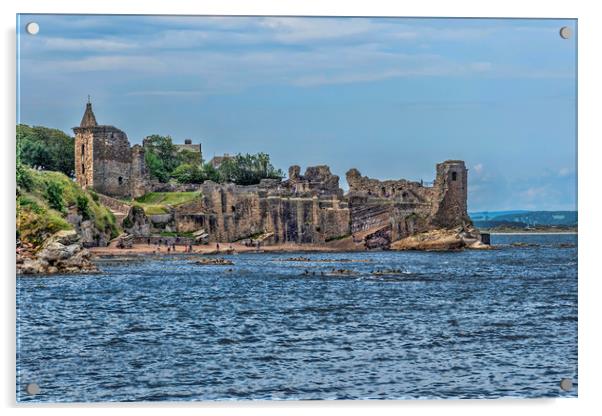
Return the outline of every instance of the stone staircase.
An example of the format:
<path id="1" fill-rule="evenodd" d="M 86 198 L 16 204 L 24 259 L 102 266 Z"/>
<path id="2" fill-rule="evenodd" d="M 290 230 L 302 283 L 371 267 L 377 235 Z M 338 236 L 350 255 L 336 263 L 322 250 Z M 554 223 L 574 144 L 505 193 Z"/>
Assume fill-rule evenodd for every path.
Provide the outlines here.
<path id="1" fill-rule="evenodd" d="M 115 217 L 117 222 L 121 226 L 125 217 L 128 215 L 131 205 L 123 201 L 98 193 L 99 202 L 108 208 L 112 212 Z"/>

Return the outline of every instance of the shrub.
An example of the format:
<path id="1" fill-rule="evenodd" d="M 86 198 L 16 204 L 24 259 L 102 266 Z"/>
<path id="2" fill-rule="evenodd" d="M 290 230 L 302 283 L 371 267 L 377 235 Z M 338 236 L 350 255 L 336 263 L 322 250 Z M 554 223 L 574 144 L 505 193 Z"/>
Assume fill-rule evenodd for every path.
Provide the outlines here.
<path id="1" fill-rule="evenodd" d="M 28 168 L 17 162 L 16 171 L 16 179 L 17 187 L 22 189 L 26 191 L 30 191 L 33 186 L 33 179 L 31 173 Z"/>
<path id="2" fill-rule="evenodd" d="M 201 183 L 204 181 L 204 177 L 203 172 L 198 165 L 188 164 L 181 164 L 173 171 L 172 176 L 178 182 L 183 184 L 190 183 Z"/>
<path id="3" fill-rule="evenodd" d="M 98 203 L 99 202 L 99 198 L 98 194 L 94 191 L 93 190 L 89 190 L 88 192 L 92 198 L 93 201 Z"/>
<path id="4" fill-rule="evenodd" d="M 78 195 L 76 198 L 76 203 L 78 214 L 81 215 L 83 220 L 89 220 L 92 216 L 92 214 L 89 206 L 89 202 L 88 198 L 84 195 Z"/>
<path id="5" fill-rule="evenodd" d="M 50 207 L 62 213 L 64 209 L 63 192 L 63 188 L 59 183 L 55 182 L 49 182 L 47 186 L 47 194 L 46 196 Z"/>

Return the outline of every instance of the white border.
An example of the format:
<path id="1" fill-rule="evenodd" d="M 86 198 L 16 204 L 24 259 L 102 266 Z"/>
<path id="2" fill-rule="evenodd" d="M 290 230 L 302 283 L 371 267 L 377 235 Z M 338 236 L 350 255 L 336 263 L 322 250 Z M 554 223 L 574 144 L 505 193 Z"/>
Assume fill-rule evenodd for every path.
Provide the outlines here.
<path id="1" fill-rule="evenodd" d="M 602 275 L 597 257 L 602 213 L 599 209 L 600 195 L 599 179 L 601 128 L 600 79 L 602 72 L 599 43 L 602 39 L 601 15 L 595 10 L 595 1 L 541 1 L 509 0 L 493 2 L 470 0 L 427 0 L 400 2 L 375 0 L 365 1 L 346 0 L 313 2 L 309 1 L 270 0 L 205 1 L 194 4 L 189 0 L 139 0 L 135 1 L 95 0 L 72 1 L 64 0 L 5 0 L 0 3 L 3 30 L 2 89 L 1 110 L 3 133 L 1 194 L 6 202 L 0 205 L 4 222 L 1 254 L 6 271 L 2 277 L 2 357 L 0 371 L 2 405 L 9 410 L 3 414 L 42 412 L 48 415 L 82 414 L 81 405 L 54 405 L 36 406 L 15 404 L 15 355 L 14 198 L 15 52 L 15 13 L 79 13 L 146 14 L 325 15 L 370 16 L 512 17 L 578 18 L 579 32 L 579 224 L 579 399 L 462 401 L 456 400 L 386 402 L 265 402 L 102 405 L 86 405 L 85 414 L 104 414 L 117 408 L 147 415 L 163 415 L 168 407 L 177 414 L 283 414 L 304 415 L 308 413 L 322 415 L 340 412 L 349 415 L 364 415 L 368 412 L 397 415 L 401 412 L 424 412 L 428 414 L 465 415 L 476 414 L 505 415 L 509 413 L 588 414 L 601 407 L 597 399 L 602 378 L 600 332 Z"/>

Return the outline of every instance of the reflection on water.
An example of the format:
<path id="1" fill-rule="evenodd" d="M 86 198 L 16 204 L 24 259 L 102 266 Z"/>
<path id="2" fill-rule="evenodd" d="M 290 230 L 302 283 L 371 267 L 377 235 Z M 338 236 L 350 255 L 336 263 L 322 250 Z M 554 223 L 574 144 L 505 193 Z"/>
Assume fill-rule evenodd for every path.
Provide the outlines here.
<path id="1" fill-rule="evenodd" d="M 501 245 L 499 250 L 450 253 L 392 252 L 303 254 L 311 259 L 343 259 L 366 260 L 354 262 L 283 262 L 295 254 L 242 254 L 231 257 L 235 266 L 199 266 L 181 258 L 147 259 L 143 261 L 102 263 L 104 274 L 87 276 L 21 277 L 17 279 L 18 310 L 17 397 L 19 401 L 87 401 L 277 399 L 398 399 L 421 398 L 567 397 L 577 396 L 577 252 L 575 235 L 493 235 L 492 243 Z M 573 378 L 574 390 L 567 393 L 559 390 L 559 380 L 565 377 Z M 24 386 L 32 381 L 40 385 L 41 394 L 28 397 Z M 518 248 L 513 242 L 531 243 Z"/>

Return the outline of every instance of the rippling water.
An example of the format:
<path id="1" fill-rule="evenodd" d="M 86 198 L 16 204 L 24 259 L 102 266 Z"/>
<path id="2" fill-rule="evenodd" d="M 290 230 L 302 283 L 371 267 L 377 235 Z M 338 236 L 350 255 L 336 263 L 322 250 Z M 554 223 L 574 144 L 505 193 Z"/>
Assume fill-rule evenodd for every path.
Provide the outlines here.
<path id="1" fill-rule="evenodd" d="M 394 252 L 301 254 L 312 259 L 354 259 L 368 262 L 339 263 L 282 261 L 293 254 L 242 254 L 231 257 L 235 266 L 199 266 L 179 257 L 100 263 L 104 274 L 87 276 L 20 277 L 17 281 L 17 400 L 22 401 L 108 401 L 298 399 L 382 399 L 534 397 L 573 397 L 577 395 L 577 240 L 575 235 L 497 235 L 492 242 L 501 245 L 499 250 L 446 253 Z M 572 378 L 575 388 L 569 393 L 559 390 L 559 380 L 564 377 Z M 40 395 L 27 396 L 24 386 L 32 381 L 40 385 Z M 352 276 L 328 276 L 332 268 L 353 270 Z M 399 269 L 399 274 L 374 276 L 374 270 Z M 516 240 L 533 244 L 525 247 L 511 246 Z"/>

